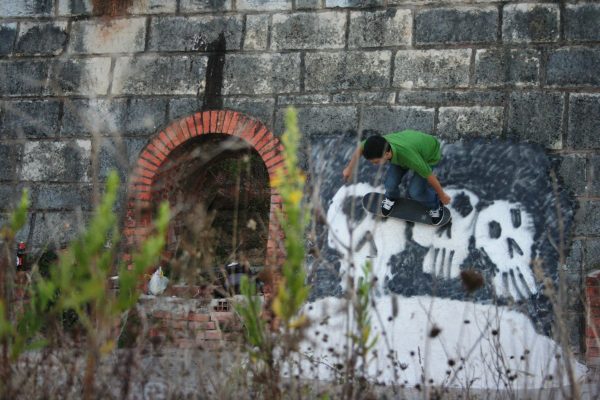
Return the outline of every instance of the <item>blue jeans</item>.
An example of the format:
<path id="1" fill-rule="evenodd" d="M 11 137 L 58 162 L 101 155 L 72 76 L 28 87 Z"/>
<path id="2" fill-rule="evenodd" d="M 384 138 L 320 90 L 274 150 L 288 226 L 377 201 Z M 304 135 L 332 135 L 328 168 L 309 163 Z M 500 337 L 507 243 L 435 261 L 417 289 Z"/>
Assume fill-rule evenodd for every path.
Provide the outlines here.
<path id="1" fill-rule="evenodd" d="M 440 202 L 437 194 L 433 188 L 426 179 L 413 172 L 413 175 L 408 186 L 408 197 L 419 202 L 429 209 L 434 209 L 440 207 Z M 385 193 L 386 197 L 393 199 L 397 199 L 401 197 L 399 186 L 403 177 L 409 171 L 397 165 L 390 164 L 386 173 L 384 181 Z"/>

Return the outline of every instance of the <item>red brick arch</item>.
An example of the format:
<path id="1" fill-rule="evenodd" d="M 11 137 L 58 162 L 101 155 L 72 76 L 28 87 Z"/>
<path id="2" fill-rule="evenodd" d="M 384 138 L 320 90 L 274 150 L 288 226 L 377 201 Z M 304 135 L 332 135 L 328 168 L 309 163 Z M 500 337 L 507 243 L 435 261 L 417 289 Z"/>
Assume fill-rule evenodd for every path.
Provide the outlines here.
<path id="1" fill-rule="evenodd" d="M 160 168 L 174 150 L 189 140 L 205 134 L 223 134 L 235 136 L 243 139 L 258 152 L 266 166 L 271 180 L 278 169 L 283 168 L 283 148 L 279 140 L 259 121 L 241 113 L 228 110 L 199 112 L 173 122 L 154 136 L 141 152 L 129 182 L 127 208 L 124 233 L 127 245 L 131 248 L 136 246 L 150 233 L 153 209 L 152 186 L 158 175 Z M 282 259 L 281 241 L 283 234 L 277 219 L 277 212 L 282 209 L 282 199 L 276 190 L 271 187 L 271 196 L 266 265 L 275 265 L 280 263 Z"/>

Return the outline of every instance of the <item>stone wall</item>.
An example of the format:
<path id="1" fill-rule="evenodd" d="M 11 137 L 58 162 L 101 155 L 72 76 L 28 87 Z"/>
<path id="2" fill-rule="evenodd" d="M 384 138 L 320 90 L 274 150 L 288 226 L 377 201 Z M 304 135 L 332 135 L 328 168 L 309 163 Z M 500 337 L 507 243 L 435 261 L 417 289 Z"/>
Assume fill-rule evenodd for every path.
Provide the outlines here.
<path id="1" fill-rule="evenodd" d="M 571 192 L 579 204 L 563 283 L 583 294 L 583 276 L 600 267 L 600 9 L 600 3 L 577 1 L 295 0 L 134 0 L 125 15 L 109 18 L 95 15 L 91 0 L 0 0 L 0 210 L 2 222 L 24 186 L 31 189 L 32 213 L 28 224 L 18 237 L 36 249 L 50 242 L 65 243 L 85 220 L 109 170 L 116 167 L 126 180 L 148 140 L 171 122 L 205 108 L 236 110 L 260 121 L 277 136 L 282 132 L 284 108 L 296 105 L 303 133 L 312 137 L 392 131 L 410 127 L 428 131 L 449 142 L 478 137 L 540 143 L 555 160 L 561 187 Z M 580 296 L 573 296 L 569 306 L 574 348 L 583 350 L 583 303 Z"/>

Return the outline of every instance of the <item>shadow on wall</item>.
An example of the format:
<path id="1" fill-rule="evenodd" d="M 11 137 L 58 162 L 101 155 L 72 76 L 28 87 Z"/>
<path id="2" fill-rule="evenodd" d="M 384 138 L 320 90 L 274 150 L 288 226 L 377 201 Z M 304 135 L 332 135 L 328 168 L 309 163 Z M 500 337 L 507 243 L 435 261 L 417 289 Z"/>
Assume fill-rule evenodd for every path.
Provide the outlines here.
<path id="1" fill-rule="evenodd" d="M 316 138 L 312 144 L 313 183 L 319 186 L 321 201 L 329 227 L 321 226 L 318 240 L 323 258 L 312 261 L 312 299 L 341 295 L 345 280 L 345 261 L 349 258 L 348 249 L 351 245 L 355 265 L 360 266 L 370 259 L 383 291 L 409 297 L 427 295 L 486 304 L 507 305 L 529 316 L 538 331 L 550 336 L 553 318 L 551 303 L 545 295 L 542 283 L 536 277 L 535 264 L 545 276 L 557 282 L 558 250 L 552 245 L 560 240 L 560 223 L 564 223 L 565 235 L 570 232 L 575 206 L 574 199 L 566 192 L 555 193 L 550 175 L 551 162 L 540 146 L 498 141 L 474 141 L 446 144 L 443 149 L 443 158 L 435 172 L 453 199 L 450 207 L 453 217 L 452 224 L 439 228 L 390 220 L 378 221 L 363 211 L 360 199 L 369 191 L 382 191 L 381 171 L 365 162 L 361 162 L 356 184 L 344 185 L 341 172 L 355 147 L 355 138 Z M 479 271 L 485 278 L 485 286 L 470 296 L 464 289 L 459 273 L 470 268 Z M 562 222 L 557 217 L 557 204 L 561 210 Z"/>

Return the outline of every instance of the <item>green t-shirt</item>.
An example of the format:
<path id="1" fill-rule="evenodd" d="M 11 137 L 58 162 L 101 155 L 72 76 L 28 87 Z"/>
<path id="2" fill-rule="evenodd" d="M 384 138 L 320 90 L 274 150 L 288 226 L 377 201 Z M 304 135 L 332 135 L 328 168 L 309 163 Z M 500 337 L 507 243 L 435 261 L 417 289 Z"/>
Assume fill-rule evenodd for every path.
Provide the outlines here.
<path id="1" fill-rule="evenodd" d="M 419 131 L 413 130 L 406 130 L 399 132 L 391 133 L 383 136 L 390 145 L 392 152 L 392 158 L 390 162 L 403 168 L 412 170 L 424 178 L 428 178 L 432 172 L 432 166 L 435 166 L 441 158 L 441 148 L 440 143 L 435 137 Z M 364 147 L 364 140 L 361 145 Z"/>

